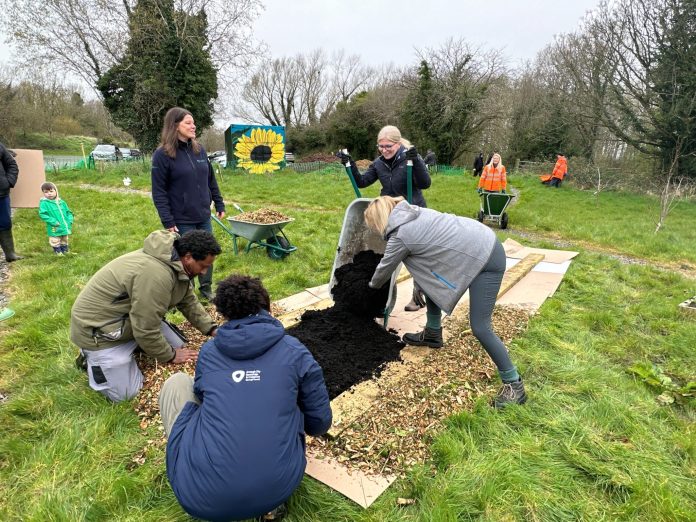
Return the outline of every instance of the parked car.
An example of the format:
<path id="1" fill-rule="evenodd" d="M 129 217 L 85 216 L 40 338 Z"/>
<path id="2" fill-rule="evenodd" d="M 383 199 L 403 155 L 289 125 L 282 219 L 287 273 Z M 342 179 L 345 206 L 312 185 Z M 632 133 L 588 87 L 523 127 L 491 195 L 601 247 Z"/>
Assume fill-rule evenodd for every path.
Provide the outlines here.
<path id="1" fill-rule="evenodd" d="M 226 166 L 226 155 L 223 150 L 223 155 L 217 155 L 211 158 L 209 155 L 209 160 L 214 166 L 214 164 L 218 164 L 223 168 L 227 167 Z"/>
<path id="2" fill-rule="evenodd" d="M 122 159 L 127 160 L 131 159 L 132 155 L 131 151 L 133 150 L 129 148 L 120 148 L 121 156 L 122 154 Z"/>
<path id="3" fill-rule="evenodd" d="M 115 161 L 119 159 L 120 151 L 117 147 L 113 145 L 103 144 L 98 144 L 95 148 L 90 154 L 95 161 Z"/>
<path id="4" fill-rule="evenodd" d="M 130 149 L 130 154 L 131 158 L 142 158 L 143 154 L 142 153 L 139 149 L 133 148 Z"/>
<path id="5" fill-rule="evenodd" d="M 211 161 L 216 158 L 218 158 L 226 155 L 226 151 L 222 150 L 220 150 L 210 153 L 208 153 L 208 159 Z"/>

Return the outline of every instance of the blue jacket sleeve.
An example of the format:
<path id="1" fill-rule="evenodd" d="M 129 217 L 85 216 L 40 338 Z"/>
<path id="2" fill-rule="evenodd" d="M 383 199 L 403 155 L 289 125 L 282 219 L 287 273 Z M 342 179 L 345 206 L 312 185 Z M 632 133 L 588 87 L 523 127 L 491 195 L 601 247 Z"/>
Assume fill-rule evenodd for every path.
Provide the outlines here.
<path id="1" fill-rule="evenodd" d="M 170 206 L 167 192 L 169 181 L 169 167 L 166 156 L 163 150 L 159 149 L 153 154 L 152 161 L 151 179 L 152 189 L 152 198 L 164 228 L 170 228 L 176 225 Z"/>
<path id="2" fill-rule="evenodd" d="M 374 163 L 370 165 L 367 171 L 363 174 L 360 173 L 358 168 L 353 161 L 351 164 L 351 171 L 355 179 L 356 183 L 359 188 L 364 188 L 373 184 L 378 178 L 377 172 L 374 166 Z"/>
<path id="3" fill-rule="evenodd" d="M 329 398 L 324 379 L 322 369 L 306 348 L 303 357 L 299 386 L 298 405 L 304 416 L 304 424 L 306 433 L 313 436 L 321 435 L 327 432 L 331 426 L 332 418 Z"/>
<path id="4" fill-rule="evenodd" d="M 225 206 L 224 203 L 212 166 L 208 160 L 209 172 L 209 180 L 208 182 L 211 195 L 215 205 L 216 212 L 221 212 L 225 210 Z"/>

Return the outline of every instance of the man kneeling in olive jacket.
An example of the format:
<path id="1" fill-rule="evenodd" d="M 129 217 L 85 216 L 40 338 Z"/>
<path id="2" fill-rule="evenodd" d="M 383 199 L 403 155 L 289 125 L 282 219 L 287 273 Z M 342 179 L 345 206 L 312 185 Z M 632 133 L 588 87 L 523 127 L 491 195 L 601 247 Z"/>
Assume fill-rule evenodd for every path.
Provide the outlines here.
<path id="1" fill-rule="evenodd" d="M 116 402 L 132 398 L 141 390 L 143 377 L 132 354 L 138 346 L 148 355 L 162 363 L 180 363 L 197 360 L 197 351 L 181 348 L 184 344 L 163 320 L 168 310 L 175 307 L 203 334 L 216 335 L 216 325 L 194 295 L 191 279 L 206 272 L 221 250 L 213 235 L 203 230 L 192 231 L 181 237 L 173 232 L 162 230 L 151 233 L 145 240 L 143 248 L 116 258 L 103 267 L 92 277 L 76 299 L 71 312 L 71 340 L 80 348 L 86 362 L 90 387 Z"/>

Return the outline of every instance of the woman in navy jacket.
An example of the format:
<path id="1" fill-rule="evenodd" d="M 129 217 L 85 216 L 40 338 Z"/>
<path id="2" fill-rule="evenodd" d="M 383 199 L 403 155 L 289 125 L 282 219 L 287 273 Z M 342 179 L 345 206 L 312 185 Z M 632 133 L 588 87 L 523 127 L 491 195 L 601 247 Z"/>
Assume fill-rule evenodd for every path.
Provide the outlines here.
<path id="1" fill-rule="evenodd" d="M 370 166 L 365 173 L 361 174 L 355 164 L 347 153 L 339 152 L 337 155 L 345 165 L 350 164 L 352 173 L 358 187 L 363 188 L 371 185 L 379 180 L 382 186 L 380 196 L 407 197 L 407 177 L 406 168 L 408 159 L 413 162 L 412 175 L 412 204 L 421 207 L 428 207 L 422 191 L 430 187 L 431 183 L 431 178 L 426 164 L 409 141 L 402 137 L 398 127 L 389 125 L 382 128 L 378 133 L 377 146 L 380 155 Z M 425 306 L 424 294 L 415 283 L 412 299 L 405 307 L 405 311 L 416 311 Z"/>
<path id="2" fill-rule="evenodd" d="M 187 513 L 205 520 L 238 520 L 262 515 L 283 504 L 298 486 L 306 469 L 305 433 L 316 436 L 326 433 L 331 425 L 332 415 L 322 370 L 306 347 L 293 337 L 286 335 L 283 325 L 269 314 L 270 299 L 259 279 L 234 274 L 219 283 L 214 300 L 217 310 L 229 321 L 219 327 L 214 339 L 204 344 L 199 354 L 194 381 L 184 373 L 175 374 L 164 383 L 159 399 L 163 425 L 169 438 L 166 452 L 167 474 L 175 495 Z"/>
<path id="3" fill-rule="evenodd" d="M 186 109 L 175 107 L 167 112 L 164 119 L 160 145 L 152 156 L 152 197 L 164 228 L 182 234 L 191 230 L 200 229 L 212 232 L 210 203 L 214 202 L 218 218 L 223 218 L 225 214 L 225 206 L 213 171 L 204 149 L 196 140 L 196 126 L 192 115 Z M 212 265 L 206 273 L 198 276 L 201 295 L 209 300 L 213 298 L 211 286 L 213 270 Z"/>

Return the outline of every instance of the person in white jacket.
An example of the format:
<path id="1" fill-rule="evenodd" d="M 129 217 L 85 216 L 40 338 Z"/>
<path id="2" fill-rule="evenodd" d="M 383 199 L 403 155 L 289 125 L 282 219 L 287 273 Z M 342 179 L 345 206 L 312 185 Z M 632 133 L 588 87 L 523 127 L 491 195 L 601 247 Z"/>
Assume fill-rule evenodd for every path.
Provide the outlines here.
<path id="1" fill-rule="evenodd" d="M 427 309 L 425 328 L 421 332 L 404 334 L 403 339 L 406 344 L 439 348 L 443 346 L 441 319 L 442 311 L 450 315 L 459 300 L 468 288 L 470 299 L 470 322 L 472 331 L 496 365 L 503 385 L 494 401 L 494 407 L 503 407 L 512 403 L 523 404 L 527 398 L 522 380 L 504 345 L 492 328 L 491 321 L 496 299 L 506 267 L 506 257 L 502 245 L 490 229 L 475 220 L 412 205 L 400 197 L 382 196 L 371 202 L 364 213 L 366 225 L 387 240 L 385 252 L 369 284 L 372 288 L 380 288 L 387 282 L 401 261 L 405 264 L 414 280 L 424 292 Z"/>

